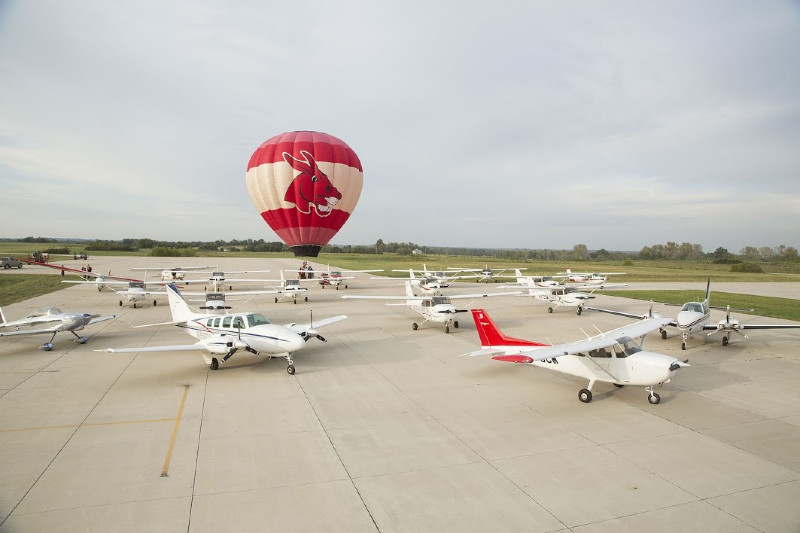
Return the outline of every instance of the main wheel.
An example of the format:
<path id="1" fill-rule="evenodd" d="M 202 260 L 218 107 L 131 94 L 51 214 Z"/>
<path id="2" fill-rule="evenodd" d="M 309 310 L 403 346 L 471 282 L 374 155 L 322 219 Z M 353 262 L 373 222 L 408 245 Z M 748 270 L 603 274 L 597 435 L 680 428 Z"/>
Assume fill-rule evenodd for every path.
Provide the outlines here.
<path id="1" fill-rule="evenodd" d="M 661 330 L 661 337 L 662 339 L 666 339 L 667 338 L 667 334 L 666 330 Z"/>
<path id="2" fill-rule="evenodd" d="M 274 299 L 275 303 L 279 302 L 278 301 L 278 298 L 277 297 Z"/>
<path id="3" fill-rule="evenodd" d="M 119 304 L 120 307 L 121 305 L 122 307 L 123 303 L 120 299 Z"/>
<path id="4" fill-rule="evenodd" d="M 650 404 L 657 405 L 660 401 L 660 397 L 657 393 L 653 393 L 647 397 Z"/>
<path id="5" fill-rule="evenodd" d="M 548 307 L 548 313 L 553 313 L 553 309 L 552 307 Z"/>
<path id="6" fill-rule="evenodd" d="M 153 306 L 157 306 L 157 301 L 155 300 L 153 300 Z"/>
<path id="7" fill-rule="evenodd" d="M 458 321 L 454 321 L 453 325 L 455 329 L 459 327 L 459 325 Z"/>
<path id="8" fill-rule="evenodd" d="M 724 336 L 722 339 L 722 344 L 723 346 L 727 346 L 729 342 L 729 340 L 727 336 Z"/>
<path id="9" fill-rule="evenodd" d="M 308 302 L 308 297 L 306 297 L 308 296 L 304 297 L 304 301 L 307 302 Z"/>
<path id="10" fill-rule="evenodd" d="M 686 342 L 682 342 L 681 348 L 682 350 L 686 350 Z"/>
<path id="11" fill-rule="evenodd" d="M 290 363 L 287 367 L 287 373 L 291 375 L 294 375 L 295 373 L 295 367 L 291 364 Z"/>
<path id="12" fill-rule="evenodd" d="M 584 403 L 587 403 L 591 402 L 592 398 L 592 394 L 590 390 L 586 389 L 582 389 L 581 391 L 580 389 L 578 396 L 580 401 Z"/>
<path id="13" fill-rule="evenodd" d="M 579 317 L 582 313 L 582 307 L 578 307 L 576 311 L 576 312 Z"/>
<path id="14" fill-rule="evenodd" d="M 449 335 L 450 330 L 449 325 L 446 325 L 445 328 L 445 333 L 448 333 Z"/>
<path id="15" fill-rule="evenodd" d="M 418 328 L 418 324 L 416 323 L 412 323 L 412 329 L 416 331 Z"/>
<path id="16" fill-rule="evenodd" d="M 219 367 L 219 363 L 218 359 L 214 358 L 213 357 L 209 366 L 211 370 L 217 370 Z"/>

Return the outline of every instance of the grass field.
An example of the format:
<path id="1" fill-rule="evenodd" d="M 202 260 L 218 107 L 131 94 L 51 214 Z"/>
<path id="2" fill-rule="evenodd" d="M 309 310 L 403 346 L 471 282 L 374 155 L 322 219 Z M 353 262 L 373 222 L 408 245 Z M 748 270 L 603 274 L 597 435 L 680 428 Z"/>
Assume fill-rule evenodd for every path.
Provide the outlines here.
<path id="1" fill-rule="evenodd" d="M 425 264 L 429 270 L 446 270 L 450 268 L 524 268 L 523 275 L 554 275 L 570 267 L 576 272 L 625 272 L 624 276 L 612 277 L 611 281 L 640 282 L 698 281 L 711 277 L 714 281 L 743 282 L 763 281 L 778 282 L 800 282 L 800 264 L 763 263 L 764 273 L 760 274 L 731 272 L 730 265 L 719 265 L 708 262 L 637 261 L 579 262 L 512 260 L 493 257 L 438 255 L 405 256 L 390 254 L 376 254 L 322 253 L 314 262 L 332 265 L 336 268 L 356 270 L 383 269 L 382 275 L 407 278 L 409 267 L 419 271 Z M 749 295 L 712 292 L 711 306 L 730 306 L 734 308 L 754 308 L 758 315 L 800 321 L 800 301 L 792 299 L 760 297 Z M 5 273 L 0 278 L 0 305 L 5 305 L 64 288 L 58 275 L 20 275 Z M 699 291 L 605 291 L 606 294 L 651 301 L 680 304 L 704 297 Z M 58 243 L 23 243 L 3 241 L 0 245 L 0 256 L 26 257 L 31 251 L 67 246 L 72 253 L 83 252 L 81 245 Z M 295 257 L 290 253 L 217 252 L 198 251 L 197 257 L 276 258 Z M 148 256 L 147 250 L 124 253 L 115 252 L 99 253 L 89 252 L 89 256 Z M 514 280 L 498 278 L 500 282 Z M 502 274 L 514 274 L 509 270 Z"/>

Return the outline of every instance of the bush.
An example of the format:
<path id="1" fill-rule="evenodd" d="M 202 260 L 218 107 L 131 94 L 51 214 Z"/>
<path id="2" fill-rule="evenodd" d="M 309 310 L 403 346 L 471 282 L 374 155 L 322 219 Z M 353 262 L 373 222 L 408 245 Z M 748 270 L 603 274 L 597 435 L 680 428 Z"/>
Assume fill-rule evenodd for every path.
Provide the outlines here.
<path id="1" fill-rule="evenodd" d="M 759 264 L 750 262 L 743 262 L 736 264 L 732 265 L 731 272 L 748 273 L 764 273 L 763 269 Z"/>

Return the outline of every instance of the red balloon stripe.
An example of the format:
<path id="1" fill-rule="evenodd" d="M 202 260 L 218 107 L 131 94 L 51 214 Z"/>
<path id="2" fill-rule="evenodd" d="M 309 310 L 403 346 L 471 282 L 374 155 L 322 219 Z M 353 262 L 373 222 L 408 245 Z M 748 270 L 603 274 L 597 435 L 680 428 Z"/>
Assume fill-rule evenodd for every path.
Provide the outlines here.
<path id="1" fill-rule="evenodd" d="M 323 246 L 328 243 L 350 216 L 349 212 L 334 209 L 328 217 L 318 217 L 313 211 L 308 214 L 299 213 L 294 207 L 287 209 L 279 209 L 262 212 L 261 216 L 279 237 L 290 246 L 305 244 L 313 244 Z"/>
<path id="2" fill-rule="evenodd" d="M 342 164 L 355 168 L 363 172 L 360 160 L 353 150 L 341 140 L 323 133 L 301 131 L 303 132 L 290 132 L 276 136 L 262 143 L 250 158 L 247 169 L 276 162 L 284 162 L 282 153 L 287 152 L 297 158 L 302 160 L 301 151 L 306 151 L 312 154 L 316 162 L 326 162 Z"/>

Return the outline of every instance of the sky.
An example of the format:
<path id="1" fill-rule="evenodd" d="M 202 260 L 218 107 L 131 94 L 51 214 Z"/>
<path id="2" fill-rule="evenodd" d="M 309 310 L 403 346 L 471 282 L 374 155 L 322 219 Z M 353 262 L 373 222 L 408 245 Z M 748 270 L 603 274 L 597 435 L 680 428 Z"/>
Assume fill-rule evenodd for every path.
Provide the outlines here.
<path id="1" fill-rule="evenodd" d="M 168 241 L 279 240 L 255 209 L 246 190 L 245 173 L 250 156 L 262 142 L 285 131 L 322 131 L 344 140 L 359 156 L 365 173 L 359 206 L 331 243 L 413 242 L 419 245 L 483 248 L 568 249 L 579 243 L 592 249 L 629 250 L 670 242 L 700 244 L 707 253 L 721 247 L 735 253 L 747 246 L 800 246 L 800 4 L 797 0 L 511 1 L 382 1 L 358 0 L 275 2 L 259 0 L 203 1 L 0 0 L 0 238 L 31 236 L 98 239 L 149 238 Z"/>

